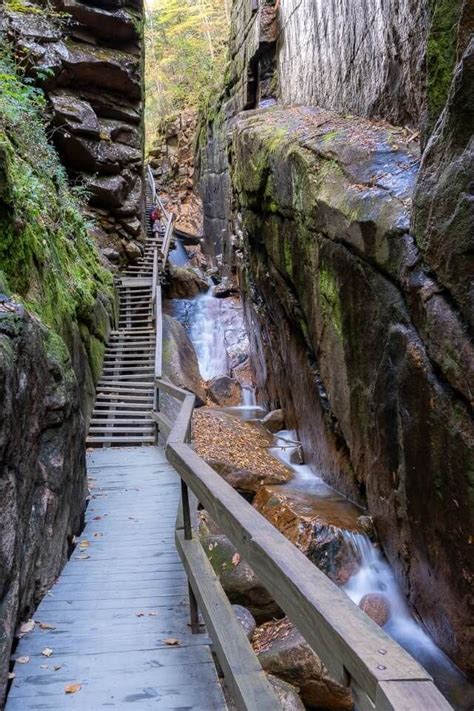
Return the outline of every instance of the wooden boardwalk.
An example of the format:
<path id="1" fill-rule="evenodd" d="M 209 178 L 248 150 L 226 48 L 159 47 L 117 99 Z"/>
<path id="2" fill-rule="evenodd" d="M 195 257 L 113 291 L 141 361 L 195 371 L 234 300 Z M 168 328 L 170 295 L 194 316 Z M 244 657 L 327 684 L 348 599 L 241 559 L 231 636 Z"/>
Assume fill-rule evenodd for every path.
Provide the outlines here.
<path id="1" fill-rule="evenodd" d="M 163 449 L 156 447 L 98 449 L 89 454 L 88 465 L 92 497 L 87 510 L 86 526 L 77 546 L 58 581 L 46 595 L 35 614 L 36 628 L 20 640 L 14 658 L 29 656 L 27 664 L 15 663 L 15 675 L 5 711 L 48 711 L 117 709 L 158 710 L 201 710 L 226 709 L 210 650 L 210 640 L 204 632 L 193 636 L 190 629 L 186 576 L 174 545 L 175 522 L 180 488 L 178 474 L 166 461 Z M 75 693 L 69 694 L 64 690 L 71 684 L 81 685 Z M 42 654 L 47 648 L 53 650 L 50 658 Z M 40 623 L 55 628 L 41 629 Z M 168 644 L 177 639 L 180 644 Z"/>

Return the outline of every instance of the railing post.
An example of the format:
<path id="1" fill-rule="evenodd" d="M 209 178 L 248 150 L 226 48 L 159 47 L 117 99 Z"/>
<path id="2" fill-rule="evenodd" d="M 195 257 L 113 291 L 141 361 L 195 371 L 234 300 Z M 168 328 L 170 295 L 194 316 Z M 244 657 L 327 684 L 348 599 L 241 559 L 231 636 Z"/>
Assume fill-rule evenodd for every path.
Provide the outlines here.
<path id="1" fill-rule="evenodd" d="M 192 527 L 190 509 L 188 485 L 181 478 L 181 491 L 183 516 L 184 534 L 185 540 L 192 540 Z M 196 634 L 200 632 L 199 625 L 199 615 L 196 597 L 195 596 L 190 584 L 188 583 L 191 628 L 192 634 Z"/>

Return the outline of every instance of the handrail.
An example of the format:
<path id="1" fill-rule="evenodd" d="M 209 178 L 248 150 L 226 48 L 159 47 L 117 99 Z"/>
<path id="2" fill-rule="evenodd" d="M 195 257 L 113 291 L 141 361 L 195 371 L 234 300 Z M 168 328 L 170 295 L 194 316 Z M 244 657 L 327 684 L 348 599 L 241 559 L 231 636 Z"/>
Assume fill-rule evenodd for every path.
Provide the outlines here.
<path id="1" fill-rule="evenodd" d="M 165 220 L 167 222 L 169 218 L 169 214 L 166 209 L 163 202 L 160 197 L 156 189 L 156 186 L 153 174 L 151 168 L 149 164 L 147 164 L 146 169 L 147 177 L 152 193 L 152 199 L 153 205 L 158 204 L 161 211 Z"/>
<path id="2" fill-rule="evenodd" d="M 163 269 L 165 269 L 168 258 L 172 239 L 173 235 L 173 227 L 174 215 L 170 214 L 168 218 L 162 247 L 162 259 Z"/>
<path id="3" fill-rule="evenodd" d="M 435 686 L 429 673 L 364 613 L 323 573 L 268 521 L 247 502 L 195 452 L 188 443 L 194 404 L 193 395 L 157 377 L 155 384 L 157 389 L 175 397 L 182 403 L 176 420 L 166 441 L 166 455 L 182 479 L 228 537 L 328 669 L 338 681 L 351 688 L 356 706 L 361 710 L 400 711 L 410 708 L 425 708 L 431 711 L 447 711 L 452 708 Z M 239 708 L 251 708 L 243 702 Z M 161 413 L 155 413 L 158 422 Z"/>

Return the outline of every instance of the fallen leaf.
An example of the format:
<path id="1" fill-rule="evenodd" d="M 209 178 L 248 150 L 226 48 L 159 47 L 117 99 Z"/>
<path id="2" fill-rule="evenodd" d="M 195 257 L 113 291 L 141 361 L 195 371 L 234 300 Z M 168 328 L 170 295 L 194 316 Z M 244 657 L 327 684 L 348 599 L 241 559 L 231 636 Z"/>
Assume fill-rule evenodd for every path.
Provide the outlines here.
<path id="1" fill-rule="evenodd" d="M 15 678 L 16 676 L 17 675 L 13 672 L 9 672 L 8 675 L 8 680 L 11 680 Z"/>
<path id="2" fill-rule="evenodd" d="M 102 518 L 103 517 L 99 515 L 97 516 L 96 516 L 92 519 L 95 520 L 101 520 Z"/>
<path id="3" fill-rule="evenodd" d="M 55 670 L 53 671 L 57 671 L 61 669 L 62 667 L 62 665 L 54 665 L 53 669 Z"/>
<path id="4" fill-rule="evenodd" d="M 21 656 L 16 659 L 16 661 L 17 663 L 22 664 L 26 664 L 30 661 L 30 657 L 28 656 Z"/>
<path id="5" fill-rule="evenodd" d="M 233 555 L 232 560 L 232 564 L 233 566 L 237 566 L 240 562 L 241 558 L 239 553 L 237 552 Z"/>
<path id="6" fill-rule="evenodd" d="M 88 555 L 78 555 L 74 558 L 81 560 L 89 559 L 91 557 Z"/>
<path id="7" fill-rule="evenodd" d="M 138 617 L 142 617 L 145 616 L 145 613 L 143 612 L 140 612 L 136 613 L 137 618 Z"/>
<path id="8" fill-rule="evenodd" d="M 40 669 L 45 670 L 49 668 L 49 665 L 47 664 L 43 664 L 39 666 Z"/>
<path id="9" fill-rule="evenodd" d="M 74 684 L 69 684 L 65 686 L 65 693 L 68 694 L 73 694 L 77 692 L 82 688 L 81 684 L 76 683 Z"/>
<path id="10" fill-rule="evenodd" d="M 20 629 L 20 633 L 22 634 L 26 634 L 30 632 L 34 629 L 35 625 L 35 623 L 33 619 L 29 619 L 29 620 L 21 624 Z"/>
<path id="11" fill-rule="evenodd" d="M 102 536 L 105 535 L 101 532 L 96 532 L 92 535 L 96 538 L 104 537 Z"/>
<path id="12" fill-rule="evenodd" d="M 48 657 L 52 656 L 54 650 L 48 647 L 47 647 L 42 650 L 42 654 L 43 656 Z"/>
<path id="13" fill-rule="evenodd" d="M 55 630 L 56 628 L 55 626 L 49 623 L 41 622 L 39 624 L 40 629 L 45 630 Z"/>
<path id="14" fill-rule="evenodd" d="M 79 548 L 83 549 L 88 547 L 90 544 L 88 540 L 84 540 L 79 543 Z"/>
<path id="15" fill-rule="evenodd" d="M 167 638 L 169 639 L 165 639 L 164 642 L 166 645 L 173 646 L 177 646 L 181 644 L 181 641 L 177 639 L 173 638 Z"/>
<path id="16" fill-rule="evenodd" d="M 156 616 L 159 614 L 156 612 L 150 612 L 149 611 L 148 616 Z"/>

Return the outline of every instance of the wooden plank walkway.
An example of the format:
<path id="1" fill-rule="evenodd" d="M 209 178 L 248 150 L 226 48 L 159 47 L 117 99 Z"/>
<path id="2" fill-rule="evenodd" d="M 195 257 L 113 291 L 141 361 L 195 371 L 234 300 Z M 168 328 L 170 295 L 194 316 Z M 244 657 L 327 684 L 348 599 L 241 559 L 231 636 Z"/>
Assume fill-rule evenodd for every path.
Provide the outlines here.
<path id="1" fill-rule="evenodd" d="M 79 543 L 59 579 L 41 603 L 34 617 L 35 621 L 52 625 L 56 629 L 41 629 L 39 625 L 20 640 L 14 658 L 29 656 L 27 664 L 15 663 L 15 675 L 5 711 L 48 711 L 117 709 L 158 710 L 222 710 L 227 709 L 210 651 L 210 641 L 205 633 L 192 635 L 189 624 L 186 576 L 174 545 L 175 523 L 180 491 L 179 476 L 166 461 L 163 449 L 158 447 L 96 449 L 88 455 L 88 469 L 92 487 L 85 528 Z M 64 693 L 68 684 L 81 684 L 80 690 L 72 694 Z M 181 642 L 176 647 L 165 644 L 171 637 Z M 51 657 L 41 655 L 46 648 L 54 650 Z"/>

